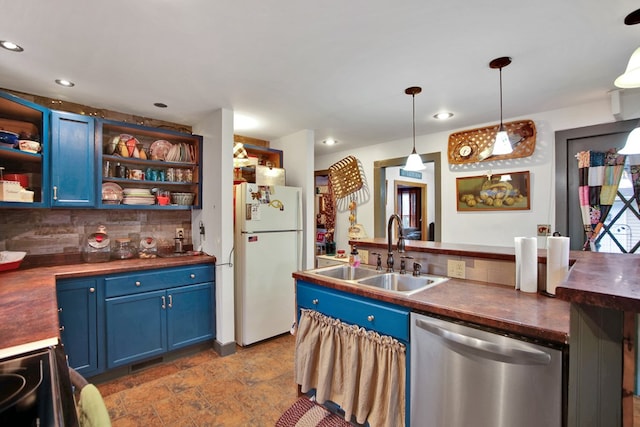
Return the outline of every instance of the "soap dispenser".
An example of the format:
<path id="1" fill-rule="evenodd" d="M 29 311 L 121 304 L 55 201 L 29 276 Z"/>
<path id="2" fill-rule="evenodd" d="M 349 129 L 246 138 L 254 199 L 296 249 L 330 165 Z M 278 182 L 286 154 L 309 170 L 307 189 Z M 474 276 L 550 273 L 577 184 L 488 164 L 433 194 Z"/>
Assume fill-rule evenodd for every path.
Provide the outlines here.
<path id="1" fill-rule="evenodd" d="M 349 265 L 352 267 L 359 267 L 360 265 L 360 258 L 357 250 L 356 245 L 352 245 L 352 249 L 349 258 Z"/>

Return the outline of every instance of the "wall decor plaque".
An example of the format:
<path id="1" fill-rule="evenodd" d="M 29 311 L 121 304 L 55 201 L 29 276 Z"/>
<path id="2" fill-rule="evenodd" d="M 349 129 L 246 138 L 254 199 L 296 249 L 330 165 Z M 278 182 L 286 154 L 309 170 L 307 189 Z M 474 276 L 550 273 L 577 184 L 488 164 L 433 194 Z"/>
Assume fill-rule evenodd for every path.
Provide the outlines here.
<path id="1" fill-rule="evenodd" d="M 535 123 L 531 120 L 522 120 L 518 121 L 506 122 L 503 124 L 509 135 L 509 139 L 513 149 L 512 153 L 501 155 L 491 155 L 492 146 L 498 131 L 499 125 L 467 130 L 454 133 L 449 136 L 448 147 L 448 159 L 450 164 L 464 164 L 477 162 L 520 158 L 531 156 L 535 150 L 536 134 L 536 130 Z"/>

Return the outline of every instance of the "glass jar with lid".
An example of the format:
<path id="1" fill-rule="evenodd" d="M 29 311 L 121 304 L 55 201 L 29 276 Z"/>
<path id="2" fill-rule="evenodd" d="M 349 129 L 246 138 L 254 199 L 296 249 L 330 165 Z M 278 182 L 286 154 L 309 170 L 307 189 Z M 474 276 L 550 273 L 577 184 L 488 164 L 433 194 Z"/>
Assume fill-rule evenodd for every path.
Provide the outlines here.
<path id="1" fill-rule="evenodd" d="M 105 227 L 101 225 L 96 231 L 88 235 L 83 239 L 83 243 L 81 251 L 83 258 L 86 262 L 105 262 L 110 260 L 111 251 L 110 246 L 110 240 Z"/>
<path id="2" fill-rule="evenodd" d="M 112 258 L 117 259 L 129 259 L 134 257 L 137 251 L 132 243 L 130 238 L 120 238 L 115 240 L 115 245 L 112 251 Z"/>

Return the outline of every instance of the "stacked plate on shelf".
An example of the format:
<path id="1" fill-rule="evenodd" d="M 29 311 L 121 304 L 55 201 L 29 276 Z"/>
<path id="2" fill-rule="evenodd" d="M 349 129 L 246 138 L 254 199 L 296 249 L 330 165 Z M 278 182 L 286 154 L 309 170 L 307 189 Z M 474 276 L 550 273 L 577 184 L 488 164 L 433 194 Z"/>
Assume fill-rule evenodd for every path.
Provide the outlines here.
<path id="1" fill-rule="evenodd" d="M 161 160 L 169 162 L 175 162 L 194 163 L 196 157 L 193 145 L 182 143 L 173 144 L 165 140 L 159 140 L 150 145 L 150 149 L 152 160 Z"/>
<path id="2" fill-rule="evenodd" d="M 124 195 L 122 203 L 126 205 L 151 205 L 155 204 L 155 197 L 151 193 L 149 189 L 139 188 L 128 188 L 123 190 Z"/>
<path id="3" fill-rule="evenodd" d="M 102 184 L 102 204 L 120 204 L 123 199 L 123 189 L 119 185 L 114 183 L 109 182 Z"/>

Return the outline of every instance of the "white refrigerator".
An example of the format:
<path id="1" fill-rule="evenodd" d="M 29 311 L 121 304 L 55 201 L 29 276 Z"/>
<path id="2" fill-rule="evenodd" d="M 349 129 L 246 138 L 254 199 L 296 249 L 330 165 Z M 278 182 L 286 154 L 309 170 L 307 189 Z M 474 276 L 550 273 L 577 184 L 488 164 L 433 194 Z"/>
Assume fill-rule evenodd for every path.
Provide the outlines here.
<path id="1" fill-rule="evenodd" d="M 235 186 L 235 255 L 234 265 L 235 287 L 235 330 L 236 342 L 243 346 L 251 344 L 289 331 L 295 318 L 295 293 L 292 272 L 300 270 L 302 265 L 302 204 L 300 188 L 281 186 L 262 186 L 250 183 L 243 183 Z"/>

